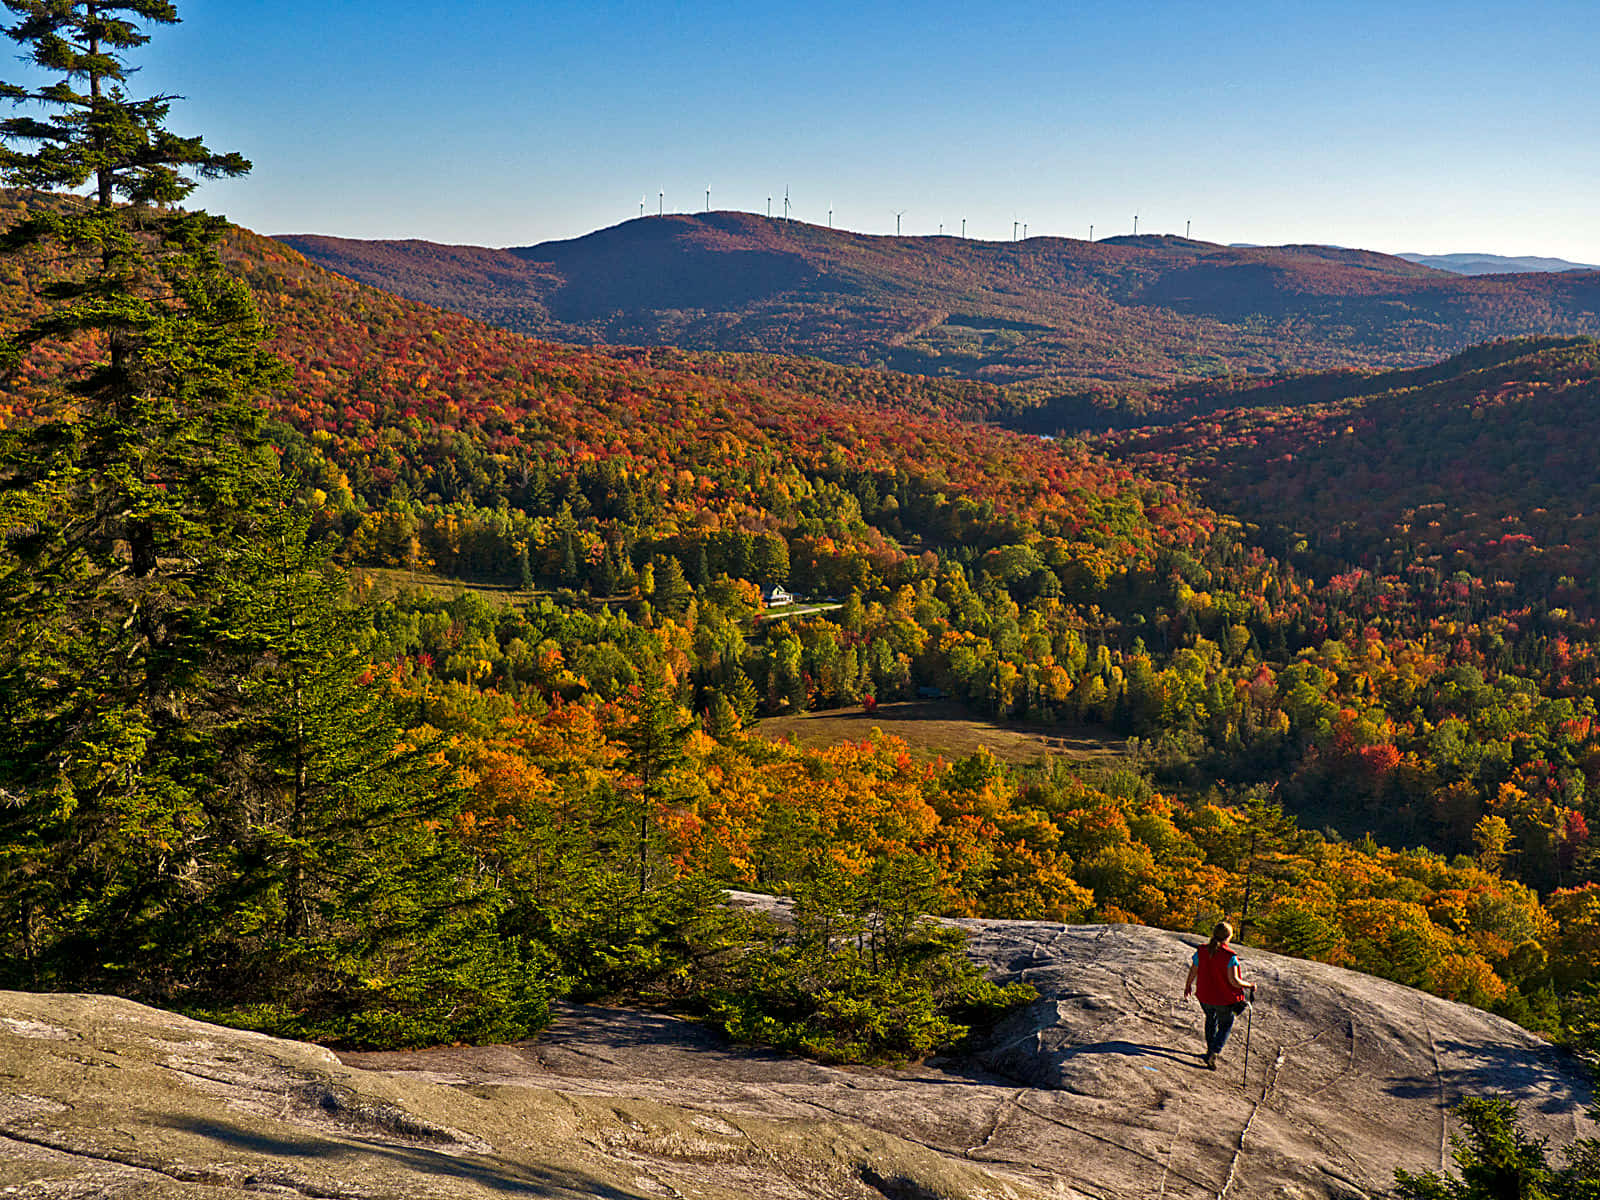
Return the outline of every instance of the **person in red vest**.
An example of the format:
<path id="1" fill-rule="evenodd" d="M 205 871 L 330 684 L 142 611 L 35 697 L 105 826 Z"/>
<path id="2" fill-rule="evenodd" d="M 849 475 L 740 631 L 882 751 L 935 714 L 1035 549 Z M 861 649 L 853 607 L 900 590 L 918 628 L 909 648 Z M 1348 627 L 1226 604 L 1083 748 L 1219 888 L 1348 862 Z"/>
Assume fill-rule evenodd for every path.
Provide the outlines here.
<path id="1" fill-rule="evenodd" d="M 1245 983 L 1236 953 L 1228 942 L 1234 932 L 1228 922 L 1219 922 L 1214 927 L 1210 941 L 1197 949 L 1191 961 L 1184 991 L 1185 1000 L 1193 993 L 1206 1014 L 1206 1050 L 1202 1060 L 1208 1069 L 1215 1070 L 1217 1058 L 1228 1038 L 1236 1015 L 1246 1010 L 1246 991 L 1252 1003 L 1256 987 Z"/>

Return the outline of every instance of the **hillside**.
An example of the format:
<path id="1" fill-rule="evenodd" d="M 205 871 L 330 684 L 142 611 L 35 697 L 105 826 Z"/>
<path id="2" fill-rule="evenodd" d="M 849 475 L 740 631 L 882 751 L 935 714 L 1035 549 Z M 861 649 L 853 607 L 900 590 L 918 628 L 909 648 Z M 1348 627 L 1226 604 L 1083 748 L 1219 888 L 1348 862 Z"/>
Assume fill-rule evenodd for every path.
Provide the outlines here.
<path id="1" fill-rule="evenodd" d="M 292 457 L 324 484 L 328 506 L 358 513 L 398 504 L 492 510 L 505 501 L 519 515 L 554 517 L 564 504 L 580 527 L 596 527 L 628 511 L 660 510 L 670 527 L 758 531 L 775 525 L 773 508 L 802 498 L 770 491 L 767 478 L 807 479 L 804 489 L 867 478 L 907 488 L 950 517 L 958 510 L 967 541 L 982 548 L 981 526 L 1001 535 L 1018 514 L 1062 534 L 1079 534 L 1128 554 L 1172 537 L 1183 544 L 1203 535 L 1211 516 L 1177 507 L 1176 493 L 1076 451 L 1057 451 L 1002 429 L 948 420 L 952 414 L 981 413 L 997 402 L 998 392 L 981 385 L 842 368 L 813 360 L 683 353 L 673 349 L 608 353 L 536 341 L 364 286 L 318 267 L 279 243 L 236 228 L 227 250 L 232 267 L 249 285 L 273 328 L 272 346 L 286 361 L 293 377 L 267 404 Z M 26 419 L 33 388 L 74 351 L 56 346 L 21 366 L 0 394 L 0 423 Z M 0 316 L 9 324 L 38 305 L 30 263 L 11 260 L 0 296 Z M 814 517 L 834 539 L 865 538 L 881 554 L 904 557 L 846 508 Z M 512 546 L 503 541 L 500 560 L 439 564 L 492 579 L 511 569 Z M 0 224 L 28 205 L 53 202 L 9 192 L 0 206 Z M 933 531 L 908 531 L 899 523 L 909 543 Z M 1106 536 L 1112 512 L 1119 530 Z"/>
<path id="2" fill-rule="evenodd" d="M 1600 341 L 1510 342 L 1478 349 L 1426 370 L 1346 377 L 1336 389 L 1326 380 L 1291 381 L 1234 397 L 1252 402 L 1161 428 L 1128 431 L 1105 440 L 1128 464 L 1192 482 L 1208 502 L 1276 531 L 1273 540 L 1285 550 L 1302 541 L 1326 568 L 1343 563 L 1395 576 L 1422 569 L 1515 583 L 1512 606 L 1561 590 L 1557 602 L 1581 617 L 1595 612 L 1594 558 L 1600 551 L 1600 456 Z"/>
<path id="3" fill-rule="evenodd" d="M 1529 1133 L 1550 1139 L 1551 1154 L 1596 1130 L 1584 1112 L 1592 1094 L 1575 1062 L 1497 1017 L 1351 972 L 1246 949 L 1247 973 L 1260 987 L 1246 1064 L 1241 1026 L 1215 1074 L 1196 1062 L 1198 1010 L 1177 1000 L 1189 944 L 1180 936 L 1137 927 L 969 921 L 974 957 L 995 975 L 1027 977 L 1042 996 L 973 1051 L 895 1070 L 843 1070 L 731 1047 L 698 1024 L 627 1009 L 568 1006 L 546 1036 L 512 1045 L 346 1055 L 223 1029 L 105 997 L 0 994 L 0 1044 L 14 1085 L 0 1102 L 0 1178 L 32 1195 L 217 1197 L 263 1189 L 364 1199 L 508 1195 L 643 1197 L 666 1195 L 846 1200 L 941 1196 L 954 1200 L 1093 1194 L 1111 1200 L 1369 1196 L 1392 1186 L 1394 1168 L 1440 1169 L 1454 1124 L 1446 1109 L 1463 1095 L 1493 1092 L 1519 1099 Z"/>
<path id="4" fill-rule="evenodd" d="M 1234 375 L 1214 380 L 1189 380 L 1136 391 L 1086 393 L 1052 398 L 1036 404 L 1009 395 L 1001 400 L 994 417 L 1010 428 L 1042 435 L 1066 435 L 1087 429 L 1144 431 L 1133 436 L 1226 410 L 1296 408 L 1339 401 L 1385 391 L 1416 388 L 1497 366 L 1542 350 L 1587 344 L 1584 338 L 1499 338 L 1418 367 L 1386 370 L 1345 368 L 1264 378 Z"/>
<path id="5" fill-rule="evenodd" d="M 39 188 L 1 198 L 0 299 L 0 1045 L 0 1191 L 144 1193 L 782 1195 L 859 1200 L 1084 1193 L 1369 1194 L 1395 1163 L 1442 1165 L 1452 1092 L 1518 1091 L 1544 1136 L 1582 1135 L 1585 1094 L 1545 1044 L 1600 1053 L 1600 615 L 1579 542 L 1514 573 L 1413 561 L 1409 545 L 1365 567 L 1302 487 L 1288 526 L 1208 507 L 1178 460 L 1135 465 L 1115 440 L 1034 438 L 991 422 L 1011 404 L 1204 376 L 1189 409 L 1222 421 L 1254 373 L 1304 421 L 1433 390 L 1589 402 L 1591 274 L 1468 280 L 1337 248 L 1223 249 L 1167 238 L 943 248 L 725 216 L 639 223 L 537 252 L 551 319 L 598 336 L 624 299 L 644 322 L 740 324 L 915 366 L 948 353 L 974 369 L 938 377 L 742 349 L 558 344 L 376 289 L 313 264 L 295 249 L 183 207 L 198 181 L 247 173 L 248 160 L 165 129 L 169 97 L 130 98 L 125 60 L 172 5 L 36 4 L 10 34 L 57 83 L 0 92 L 55 116 L 0 124 L 0 177 Z M 1194 1017 L 1169 1002 L 1192 935 L 1236 915 L 1252 971 L 1282 1003 L 1246 1020 L 1238 1083 L 1193 1071 Z M 1418 347 L 1512 314 L 1548 332 L 1425 368 Z M 1482 424 L 1524 464 L 1573 435 L 1545 414 L 1500 425 L 1485 403 Z M 783 737 L 811 714 L 860 711 L 920 725 L 918 739 L 840 721 L 838 738 Z M 1006 762 L 983 728 L 1029 730 L 1039 750 Z M 1457 329 L 1416 298 L 1438 288 L 1468 300 Z M 461 253 L 475 287 L 504 289 L 499 260 Z M 1284 373 L 1310 354 L 1324 365 L 1303 395 Z M 1411 455 L 1428 450 L 1424 420 L 1396 424 Z M 1494 449 L 1474 444 L 1466 468 L 1492 476 Z M 1540 494 L 1509 474 L 1490 485 L 1519 500 Z M 1349 373 L 1384 369 L 1381 395 Z M 1583 448 L 1555 474 L 1578 481 Z"/>
<path id="6" fill-rule="evenodd" d="M 738 212 L 638 219 L 573 240 L 505 250 L 291 235 L 282 239 L 331 270 L 411 298 L 450 308 L 510 329 L 569 342 L 658 345 L 813 355 L 841 363 L 1022 385 L 1029 396 L 1216 376 L 1420 364 L 1493 336 L 1600 332 L 1600 273 L 1539 274 L 1468 278 L 1368 252 L 1319 247 L 1228 247 L 1166 236 L 1114 237 L 1093 243 L 1050 237 L 1003 244 L 951 238 L 868 236 Z"/>

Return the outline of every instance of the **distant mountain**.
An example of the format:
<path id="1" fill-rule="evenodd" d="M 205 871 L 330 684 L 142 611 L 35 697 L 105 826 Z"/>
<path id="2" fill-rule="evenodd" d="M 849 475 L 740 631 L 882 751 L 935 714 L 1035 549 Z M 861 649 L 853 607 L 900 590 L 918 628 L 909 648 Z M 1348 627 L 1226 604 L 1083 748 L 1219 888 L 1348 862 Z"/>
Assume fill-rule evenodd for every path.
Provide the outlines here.
<path id="1" fill-rule="evenodd" d="M 1457 253 L 1441 255 L 1425 255 L 1406 253 L 1395 256 L 1410 262 L 1462 275 L 1505 274 L 1600 270 L 1596 265 L 1575 263 L 1564 259 L 1531 256 L 1511 257 L 1482 253 Z"/>
<path id="2" fill-rule="evenodd" d="M 737 212 L 641 218 L 579 238 L 505 250 L 294 235 L 282 239 L 321 265 L 357 280 L 526 333 L 566 342 L 656 345 L 813 355 L 839 363 L 1020 385 L 1034 394 L 1135 387 L 1233 374 L 1276 375 L 1295 371 L 1417 365 L 1499 335 L 1600 333 L 1600 273 L 1542 274 L 1470 279 L 1377 253 L 1313 246 L 1239 248 L 1165 236 L 1117 237 L 1092 243 L 1050 237 L 998 243 L 953 238 L 868 236 Z"/>

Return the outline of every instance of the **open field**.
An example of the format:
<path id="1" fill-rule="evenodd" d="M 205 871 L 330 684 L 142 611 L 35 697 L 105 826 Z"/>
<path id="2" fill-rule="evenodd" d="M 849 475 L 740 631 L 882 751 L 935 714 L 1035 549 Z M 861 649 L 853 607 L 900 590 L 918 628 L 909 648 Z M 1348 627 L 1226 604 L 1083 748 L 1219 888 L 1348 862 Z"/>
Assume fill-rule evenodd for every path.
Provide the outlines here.
<path id="1" fill-rule="evenodd" d="M 1125 754 L 1125 742 L 1086 727 L 1000 722 L 972 716 L 966 709 L 951 701 L 907 701 L 882 704 L 870 715 L 861 706 L 764 718 L 757 727 L 758 734 L 776 740 L 786 737 L 802 746 L 818 747 L 865 739 L 875 727 L 906 741 L 914 755 L 955 759 L 986 746 L 996 758 L 1015 765 L 1034 763 L 1059 754 L 1083 762 L 1110 763 Z"/>
<path id="2" fill-rule="evenodd" d="M 422 570 L 380 567 L 356 567 L 350 571 L 351 583 L 359 589 L 364 583 L 375 597 L 388 598 L 404 592 L 413 592 L 435 597 L 451 598 L 468 591 L 476 592 L 500 604 L 526 603 L 545 593 L 520 589 L 509 585 L 457 579 Z"/>

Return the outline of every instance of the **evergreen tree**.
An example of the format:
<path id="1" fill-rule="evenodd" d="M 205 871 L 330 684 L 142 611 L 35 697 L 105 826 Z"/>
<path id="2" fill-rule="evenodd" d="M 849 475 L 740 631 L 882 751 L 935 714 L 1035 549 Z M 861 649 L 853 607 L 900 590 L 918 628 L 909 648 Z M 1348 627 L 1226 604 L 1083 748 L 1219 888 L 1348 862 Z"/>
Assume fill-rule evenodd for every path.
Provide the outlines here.
<path id="1" fill-rule="evenodd" d="M 754 539 L 750 568 L 752 577 L 766 588 L 787 583 L 790 573 L 790 558 L 787 544 L 779 535 L 764 532 Z"/>
<path id="2" fill-rule="evenodd" d="M 719 742 L 728 742 L 737 736 L 741 728 L 740 716 L 734 705 L 722 691 L 712 692 L 706 723 L 708 733 Z"/>
<path id="3" fill-rule="evenodd" d="M 1285 814 L 1281 802 L 1276 799 L 1269 788 L 1257 786 L 1248 790 L 1245 797 L 1246 820 L 1238 830 L 1236 848 L 1238 868 L 1244 880 L 1237 937 L 1244 942 L 1253 913 L 1268 907 L 1286 885 L 1281 878 L 1283 853 L 1301 839 L 1294 818 Z"/>
<path id="4" fill-rule="evenodd" d="M 754 722 L 759 705 L 759 696 L 755 686 L 743 669 L 736 665 L 731 668 L 731 679 L 726 692 L 742 725 L 748 726 Z"/>
<path id="5" fill-rule="evenodd" d="M 1397 1169 L 1394 1195 L 1401 1200 L 1594 1200 L 1600 1190 L 1594 1171 L 1600 1156 L 1600 1139 L 1579 1139 L 1565 1151 L 1565 1162 L 1558 1167 L 1549 1161 L 1543 1141 L 1530 1138 L 1519 1125 L 1516 1103 L 1504 1097 L 1467 1097 L 1455 1107 L 1465 1132 L 1450 1137 L 1458 1176 L 1452 1177 L 1429 1171 L 1414 1173 Z"/>
<path id="6" fill-rule="evenodd" d="M 674 618 L 682 615 L 693 596 L 681 564 L 676 556 L 668 555 L 657 560 L 655 572 L 655 587 L 654 604 L 657 611 Z"/>
<path id="7" fill-rule="evenodd" d="M 10 184 L 93 189 L 92 196 L 43 196 L 3 240 L 13 253 L 47 256 L 57 273 L 43 292 L 53 306 L 3 344 L 13 363 L 44 343 L 76 343 L 49 387 L 26 395 L 33 419 L 0 438 L 0 723 L 0 980 L 31 986 L 97 988 L 221 1011 L 245 1001 L 256 1024 L 380 1043 L 518 1034 L 543 1017 L 540 954 L 496 937 L 496 912 L 446 831 L 450 791 L 423 754 L 397 752 L 402 733 L 381 688 L 361 684 L 359 621 L 343 604 L 343 581 L 307 537 L 308 522 L 259 431 L 249 398 L 281 377 L 247 290 L 224 271 L 216 250 L 221 221 L 167 209 L 193 189 L 193 176 L 241 173 L 249 164 L 164 130 L 168 98 L 130 99 L 124 53 L 147 41 L 137 24 L 177 19 L 169 4 L 5 0 L 20 20 L 6 31 L 60 82 L 34 91 L 4 84 L 0 96 L 46 112 L 0 123 L 0 169 Z"/>
<path id="8" fill-rule="evenodd" d="M 128 967 L 108 951 L 188 889 L 182 866 L 205 819 L 182 764 L 192 747 L 185 716 L 207 658 L 208 611 L 273 461 L 262 449 L 247 396 L 277 378 L 277 364 L 261 350 L 262 326 L 246 290 L 223 271 L 215 249 L 222 222 L 167 209 L 193 190 L 195 176 L 238 175 L 250 164 L 164 129 L 170 97 L 130 98 L 125 54 L 148 40 L 137 22 L 171 23 L 176 15 L 165 2 L 75 3 L 5 0 L 17 21 L 5 30 L 55 82 L 38 88 L 0 85 L 24 114 L 0 123 L 0 174 L 8 184 L 35 189 L 90 187 L 91 195 L 44 195 L 0 241 L 6 251 L 46 263 L 48 309 L 0 345 L 7 365 L 25 363 L 38 347 L 79 367 L 56 368 L 50 385 L 24 395 L 35 419 L 0 436 L 0 716 L 9 732 L 0 750 L 0 788 L 5 792 L 0 889 L 14 898 L 6 924 L 36 980 Z"/>
<path id="9" fill-rule="evenodd" d="M 579 571 L 576 534 L 570 527 L 560 533 L 560 557 L 558 575 L 559 582 L 565 586 L 572 586 L 579 582 Z"/>
<path id="10" fill-rule="evenodd" d="M 635 794 L 637 809 L 635 813 L 638 892 L 643 895 L 649 885 L 654 846 L 655 811 L 671 797 L 671 772 L 684 761 L 684 742 L 693 725 L 679 706 L 660 664 L 651 664 L 624 703 L 632 720 L 621 736 L 629 752 L 628 763 L 636 783 Z"/>
<path id="11" fill-rule="evenodd" d="M 165 939 L 169 959 L 196 947 L 240 975 L 219 981 L 215 996 L 271 996 L 280 1011 L 277 1027 L 375 1044 L 519 1036 L 544 1021 L 547 1001 L 537 948 L 496 936 L 498 901 L 447 836 L 457 794 L 432 761 L 432 748 L 405 734 L 387 690 L 370 679 L 363 653 L 365 619 L 345 601 L 346 581 L 330 564 L 331 548 L 308 540 L 308 518 L 290 505 L 287 486 L 280 483 L 279 504 L 259 521 L 253 540 L 238 552 L 216 615 L 215 638 L 224 656 L 205 709 L 219 718 L 204 738 L 212 750 L 202 789 L 217 844 L 201 860 L 219 877 L 203 909 L 214 927 L 186 911 L 187 936 Z"/>
<path id="12" fill-rule="evenodd" d="M 599 597 L 608 598 L 615 596 L 619 587 L 620 574 L 616 565 L 616 553 L 614 547 L 608 546 L 600 561 L 595 579 L 594 590 Z"/>
<path id="13" fill-rule="evenodd" d="M 516 561 L 516 569 L 518 586 L 520 590 L 525 591 L 531 590 L 534 585 L 534 578 L 531 566 L 527 541 L 519 540 L 517 544 Z"/>

